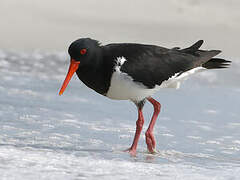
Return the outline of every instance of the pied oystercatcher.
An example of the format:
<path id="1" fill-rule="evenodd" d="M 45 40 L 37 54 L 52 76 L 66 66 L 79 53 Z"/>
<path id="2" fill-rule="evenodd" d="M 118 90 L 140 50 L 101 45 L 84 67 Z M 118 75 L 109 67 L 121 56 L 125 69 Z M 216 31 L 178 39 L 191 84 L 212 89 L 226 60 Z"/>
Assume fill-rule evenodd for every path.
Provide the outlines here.
<path id="1" fill-rule="evenodd" d="M 154 111 L 150 124 L 145 134 L 148 151 L 151 153 L 155 152 L 156 142 L 153 133 L 153 129 L 162 105 L 151 97 L 155 92 L 162 88 L 174 87 L 177 88 L 181 79 L 202 69 L 215 69 L 228 67 L 231 61 L 229 61 L 219 58 L 212 58 L 222 52 L 219 50 L 199 50 L 200 46 L 204 43 L 201 39 L 190 47 L 183 49 L 176 47 L 170 49 L 158 46 L 132 43 L 118 43 L 105 45 L 101 45 L 98 41 L 88 38 L 82 38 L 72 42 L 68 50 L 71 59 L 68 73 L 58 95 L 62 95 L 70 80 L 73 74 L 76 72 L 79 78 L 84 84 L 98 93 L 111 99 L 124 100 L 130 100 L 137 106 L 138 112 L 138 119 L 136 122 L 136 131 L 132 146 L 128 150 L 130 154 L 135 155 L 138 142 L 142 128 L 144 123 L 144 119 L 142 109 L 147 99 L 153 105 Z"/>

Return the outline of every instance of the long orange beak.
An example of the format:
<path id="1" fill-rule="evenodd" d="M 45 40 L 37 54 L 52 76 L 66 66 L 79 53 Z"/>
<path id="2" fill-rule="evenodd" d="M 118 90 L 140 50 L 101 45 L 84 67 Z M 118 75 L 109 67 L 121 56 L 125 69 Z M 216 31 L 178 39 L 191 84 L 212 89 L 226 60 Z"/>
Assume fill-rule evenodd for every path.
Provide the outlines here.
<path id="1" fill-rule="evenodd" d="M 77 61 L 73 59 L 71 59 L 71 60 L 68 72 L 66 77 L 64 81 L 60 91 L 59 94 L 60 95 L 62 95 L 67 86 L 73 75 L 77 70 L 79 66 L 80 62 L 81 61 Z"/>

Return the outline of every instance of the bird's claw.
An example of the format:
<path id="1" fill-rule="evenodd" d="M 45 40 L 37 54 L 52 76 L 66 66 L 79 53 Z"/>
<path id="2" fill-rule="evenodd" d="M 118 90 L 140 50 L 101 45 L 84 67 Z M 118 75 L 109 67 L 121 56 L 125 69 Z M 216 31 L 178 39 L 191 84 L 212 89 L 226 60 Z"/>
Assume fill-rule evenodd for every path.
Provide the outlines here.
<path id="1" fill-rule="evenodd" d="M 128 152 L 130 155 L 135 157 L 136 155 L 136 149 L 130 148 L 127 149 L 123 151 L 126 152 Z"/>
<path id="2" fill-rule="evenodd" d="M 155 139 L 153 135 L 153 133 L 149 132 L 147 132 L 146 135 L 146 141 L 147 147 L 149 152 L 153 154 L 157 152 L 155 147 L 156 145 Z"/>

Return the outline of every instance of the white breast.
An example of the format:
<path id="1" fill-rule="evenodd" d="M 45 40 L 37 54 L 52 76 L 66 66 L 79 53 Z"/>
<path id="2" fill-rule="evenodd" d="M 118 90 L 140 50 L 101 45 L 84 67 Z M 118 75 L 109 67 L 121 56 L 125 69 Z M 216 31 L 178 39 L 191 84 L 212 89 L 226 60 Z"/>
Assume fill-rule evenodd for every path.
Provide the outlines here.
<path id="1" fill-rule="evenodd" d="M 154 89 L 149 89 L 142 84 L 134 82 L 132 78 L 125 73 L 123 73 L 119 71 L 115 71 L 112 76 L 111 80 L 111 84 L 106 96 L 112 99 L 124 100 L 128 100 L 129 99 L 133 101 L 140 101 L 152 95 L 157 91 L 154 87 Z"/>
<path id="2" fill-rule="evenodd" d="M 132 78 L 132 77 L 125 73 L 120 71 L 120 67 L 123 65 L 126 60 L 124 57 L 118 57 L 117 60 L 117 64 L 115 68 L 115 70 L 112 75 L 111 82 L 109 89 L 106 95 L 108 97 L 112 99 L 125 100 L 140 101 L 154 94 L 157 91 L 154 89 L 149 89 L 142 84 L 137 82 L 134 82 Z"/>

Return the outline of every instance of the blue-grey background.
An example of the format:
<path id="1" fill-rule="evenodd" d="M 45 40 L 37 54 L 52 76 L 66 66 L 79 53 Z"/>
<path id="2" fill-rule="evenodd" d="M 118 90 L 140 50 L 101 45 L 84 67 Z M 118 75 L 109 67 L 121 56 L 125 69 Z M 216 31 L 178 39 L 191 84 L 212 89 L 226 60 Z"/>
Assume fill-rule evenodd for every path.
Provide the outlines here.
<path id="1" fill-rule="evenodd" d="M 240 23 L 240 2 L 236 0 L 201 0 L 175 0 L 163 1 L 145 0 L 121 1 L 99 0 L 79 1 L 75 0 L 63 1 L 1 0 L 0 5 L 0 158 L 0 179 L 137 179 L 197 179 L 240 179 L 240 80 L 239 41 Z M 179 90 L 169 89 L 163 89 L 154 96 L 162 105 L 162 111 L 156 124 L 155 131 L 158 153 L 153 155 L 147 153 L 143 132 L 140 140 L 137 157 L 132 157 L 122 151 L 130 146 L 134 135 L 137 113 L 134 105 L 127 101 L 116 101 L 105 98 L 88 89 L 74 76 L 63 96 L 58 96 L 59 89 L 68 69 L 69 59 L 67 52 L 67 48 L 71 42 L 80 37 L 91 37 L 99 40 L 104 44 L 114 42 L 137 42 L 161 45 L 168 47 L 179 46 L 184 47 L 190 45 L 199 39 L 205 39 L 204 49 L 220 49 L 224 52 L 219 56 L 233 61 L 231 68 L 222 70 L 211 70 L 194 75 L 184 82 Z M 147 127 L 153 111 L 152 106 L 147 103 L 144 109 L 145 121 L 144 132 Z"/>

